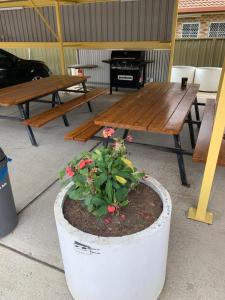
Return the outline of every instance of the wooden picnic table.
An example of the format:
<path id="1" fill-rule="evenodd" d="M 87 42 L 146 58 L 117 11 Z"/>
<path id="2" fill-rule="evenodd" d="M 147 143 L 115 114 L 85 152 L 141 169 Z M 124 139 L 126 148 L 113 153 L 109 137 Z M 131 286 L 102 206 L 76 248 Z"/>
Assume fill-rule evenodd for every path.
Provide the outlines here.
<path id="1" fill-rule="evenodd" d="M 195 139 L 194 135 L 193 124 L 199 124 L 192 120 L 191 109 L 192 105 L 196 103 L 199 85 L 193 84 L 189 84 L 186 88 L 182 89 L 180 83 L 151 83 L 135 93 L 127 95 L 104 112 L 97 117 L 94 122 L 97 125 L 104 127 L 122 128 L 125 129 L 125 137 L 128 133 L 128 130 L 134 130 L 148 132 L 154 132 L 162 134 L 172 135 L 174 138 L 175 148 L 164 147 L 156 145 L 147 145 L 152 148 L 168 152 L 172 152 L 177 154 L 179 168 L 182 184 L 188 186 L 185 170 L 183 156 L 184 154 L 191 155 L 193 154 L 191 152 L 183 150 L 181 146 L 180 134 L 185 123 L 188 123 L 190 133 L 192 148 L 195 148 Z"/>
<path id="2" fill-rule="evenodd" d="M 49 77 L 43 78 L 39 80 L 34 80 L 20 84 L 0 89 L 0 106 L 10 106 L 14 105 L 23 104 L 29 101 L 43 97 L 47 95 L 55 93 L 59 91 L 84 82 L 88 79 L 86 77 L 70 76 L 51 76 Z"/>
<path id="3" fill-rule="evenodd" d="M 84 92 L 87 91 L 85 83 L 88 77 L 68 76 L 50 76 L 39 80 L 35 80 L 20 84 L 0 89 L 0 106 L 7 107 L 16 105 L 19 109 L 20 117 L 16 117 L 4 115 L 0 115 L 0 119 L 15 119 L 24 121 L 29 118 L 29 104 L 31 101 L 34 102 L 51 103 L 53 108 L 57 104 L 62 104 L 60 97 L 58 92 L 66 89 L 70 87 L 82 83 Z M 28 132 L 32 145 L 37 145 L 32 129 L 28 124 L 27 127 Z M 52 100 L 39 99 L 48 95 L 52 95 Z M 68 121 L 65 115 L 62 115 L 66 127 L 68 125 Z"/>

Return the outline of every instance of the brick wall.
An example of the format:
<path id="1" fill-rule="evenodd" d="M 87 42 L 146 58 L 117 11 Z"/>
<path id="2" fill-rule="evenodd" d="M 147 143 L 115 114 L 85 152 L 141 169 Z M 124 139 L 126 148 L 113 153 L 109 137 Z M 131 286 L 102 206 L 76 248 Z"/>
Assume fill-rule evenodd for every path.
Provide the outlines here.
<path id="1" fill-rule="evenodd" d="M 204 15 L 200 15 L 195 17 L 180 17 L 178 18 L 177 31 L 176 37 L 179 38 L 183 37 L 182 36 L 182 24 L 184 23 L 195 22 L 199 22 L 200 24 L 199 32 L 198 34 L 198 38 L 208 38 L 209 27 L 211 22 L 225 22 L 225 13 L 221 14 Z"/>

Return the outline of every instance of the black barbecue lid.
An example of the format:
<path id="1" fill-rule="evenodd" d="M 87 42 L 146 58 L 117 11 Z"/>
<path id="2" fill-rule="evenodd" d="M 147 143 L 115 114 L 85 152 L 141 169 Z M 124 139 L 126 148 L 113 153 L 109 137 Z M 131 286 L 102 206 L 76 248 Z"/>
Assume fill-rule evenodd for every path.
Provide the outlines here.
<path id="1" fill-rule="evenodd" d="M 6 157 L 5 153 L 3 151 L 1 147 L 0 150 L 0 162 L 2 162 Z"/>
<path id="2" fill-rule="evenodd" d="M 127 58 L 125 59 L 130 59 L 137 60 L 135 59 L 144 60 L 145 56 L 145 51 L 141 51 L 125 50 L 116 50 L 111 52 L 111 59 L 122 59 Z"/>

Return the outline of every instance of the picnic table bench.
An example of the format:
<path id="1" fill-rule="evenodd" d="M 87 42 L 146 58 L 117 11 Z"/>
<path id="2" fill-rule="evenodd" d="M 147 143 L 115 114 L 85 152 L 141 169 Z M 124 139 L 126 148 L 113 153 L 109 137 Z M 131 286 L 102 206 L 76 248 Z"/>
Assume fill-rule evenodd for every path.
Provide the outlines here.
<path id="1" fill-rule="evenodd" d="M 216 101 L 213 99 L 208 99 L 206 103 L 206 104 L 203 117 L 202 122 L 197 141 L 193 156 L 193 161 L 199 163 L 205 163 L 207 159 L 210 142 L 213 128 L 215 112 L 216 112 Z M 223 139 L 221 146 L 221 147 L 217 164 L 220 166 L 225 166 L 225 140 Z"/>
<path id="2" fill-rule="evenodd" d="M 93 91 L 87 91 L 85 83 L 87 79 L 86 77 L 70 76 L 51 76 L 49 77 L 20 84 L 4 88 L 0 90 L 0 106 L 4 107 L 15 106 L 15 105 L 19 108 L 20 117 L 0 115 L 0 119 L 13 119 L 20 120 L 26 126 L 32 145 L 38 146 L 31 127 L 35 127 L 38 128 L 55 119 L 62 116 L 65 126 L 69 126 L 69 123 L 65 114 L 85 103 L 88 104 L 89 110 L 92 111 L 90 102 L 98 96 L 106 92 L 102 89 L 91 90 Z M 82 84 L 84 95 L 76 97 L 63 104 L 60 98 L 59 92 L 77 84 Z M 29 105 L 30 102 L 51 103 L 52 108 L 48 110 L 31 117 L 30 118 Z M 52 95 L 52 100 L 39 99 L 48 95 Z"/>
<path id="3" fill-rule="evenodd" d="M 175 147 L 165 147 L 163 146 L 132 142 L 132 143 L 144 145 L 157 150 L 174 153 L 177 155 L 179 169 L 181 181 L 183 185 L 188 186 L 183 157 L 183 155 L 192 155 L 193 153 L 182 148 L 181 143 L 180 134 L 186 122 L 189 127 L 191 145 L 194 150 L 195 146 L 195 141 L 193 125 L 199 123 L 192 120 L 192 115 L 191 111 L 192 105 L 196 103 L 197 94 L 199 85 L 189 84 L 186 88 L 182 89 L 180 84 L 174 83 L 151 83 L 135 93 L 124 96 L 122 99 L 113 105 L 104 112 L 94 118 L 83 124 L 78 128 L 68 133 L 64 139 L 71 140 L 86 141 L 90 139 L 101 140 L 102 138 L 94 135 L 104 127 L 121 128 L 125 130 L 123 138 L 127 136 L 129 130 L 133 130 L 158 133 L 173 136 Z"/>

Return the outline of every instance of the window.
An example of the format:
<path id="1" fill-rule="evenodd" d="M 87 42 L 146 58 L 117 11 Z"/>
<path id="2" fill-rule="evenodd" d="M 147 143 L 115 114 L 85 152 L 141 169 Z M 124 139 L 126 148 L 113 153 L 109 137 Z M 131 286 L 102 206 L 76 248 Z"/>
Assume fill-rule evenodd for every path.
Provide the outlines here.
<path id="1" fill-rule="evenodd" d="M 225 37 L 225 22 L 213 22 L 210 24 L 209 31 L 209 37 L 215 37 L 213 38 L 221 37 Z"/>
<path id="2" fill-rule="evenodd" d="M 182 38 L 197 38 L 199 29 L 199 23 L 183 23 L 182 26 Z"/>

